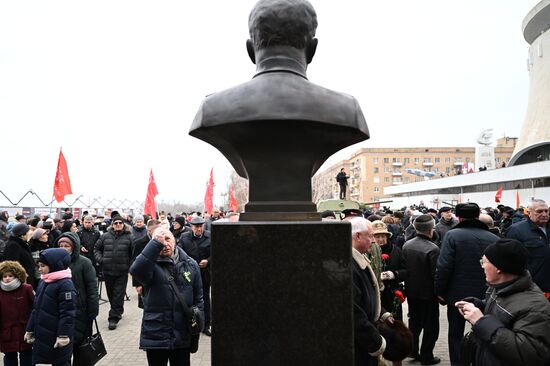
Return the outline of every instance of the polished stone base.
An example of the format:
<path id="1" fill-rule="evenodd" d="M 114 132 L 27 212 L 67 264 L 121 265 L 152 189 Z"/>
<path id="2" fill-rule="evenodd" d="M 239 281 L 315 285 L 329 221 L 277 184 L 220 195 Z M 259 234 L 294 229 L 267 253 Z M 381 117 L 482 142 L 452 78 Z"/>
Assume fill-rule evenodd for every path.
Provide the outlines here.
<path id="1" fill-rule="evenodd" d="M 351 366 L 353 362 L 352 280 L 351 275 L 351 231 L 349 223 L 335 222 L 254 222 L 216 223 L 212 225 L 212 366 L 299 366 L 310 365 Z"/>

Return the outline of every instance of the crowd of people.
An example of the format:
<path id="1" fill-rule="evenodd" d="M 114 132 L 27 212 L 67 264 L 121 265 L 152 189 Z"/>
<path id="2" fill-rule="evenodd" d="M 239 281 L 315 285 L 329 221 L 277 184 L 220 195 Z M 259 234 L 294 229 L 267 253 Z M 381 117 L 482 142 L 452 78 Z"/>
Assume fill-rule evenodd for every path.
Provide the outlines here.
<path id="1" fill-rule="evenodd" d="M 93 324 L 99 312 L 99 288 L 104 282 L 109 302 L 108 329 L 115 330 L 123 316 L 129 272 L 138 297 L 138 304 L 143 310 L 140 348 L 146 350 L 149 365 L 166 365 L 168 361 L 175 365 L 189 364 L 192 339 L 188 324 L 189 316 L 183 305 L 196 306 L 204 315 L 203 334 L 210 337 L 210 231 L 205 229 L 217 220 L 237 221 L 237 213 L 224 213 L 217 209 L 204 216 L 196 212 L 173 216 L 160 213 L 158 220 L 146 215 L 131 216 L 114 211 L 104 217 L 85 212 L 82 218 L 76 219 L 68 208 L 60 218 L 43 214 L 28 218 L 18 213 L 11 219 L 6 211 L 0 213 L 0 274 L 1 278 L 0 303 L 0 351 L 4 353 L 4 366 L 46 363 L 54 365 L 81 365 L 79 347 L 86 338 L 92 335 Z M 181 295 L 186 304 L 177 303 Z"/>
<path id="2" fill-rule="evenodd" d="M 377 365 L 382 354 L 386 358 L 391 341 L 385 339 L 380 324 L 406 319 L 412 335 L 412 346 L 407 356 L 424 365 L 438 364 L 442 359 L 433 353 L 439 334 L 439 305 L 446 305 L 449 355 L 452 365 L 545 365 L 550 359 L 550 240 L 548 204 L 536 198 L 527 208 L 514 210 L 505 206 L 481 208 L 473 202 L 435 209 L 411 207 L 400 210 L 344 210 L 340 218 L 351 223 L 352 236 L 356 365 Z M 238 221 L 238 214 L 213 209 L 210 215 L 195 213 L 172 216 L 162 214 L 156 219 L 140 215 L 133 217 L 115 211 L 103 219 L 86 212 L 80 220 L 67 212 L 59 219 L 41 215 L 30 218 L 18 215 L 10 219 L 5 211 L 0 213 L 0 312 L 0 349 L 4 354 L 4 365 L 46 363 L 57 365 L 79 365 L 79 346 L 92 332 L 92 324 L 99 312 L 98 284 L 104 283 L 109 301 L 108 329 L 115 330 L 123 317 L 127 283 L 130 273 L 143 315 L 139 347 L 146 351 L 149 365 L 188 364 L 193 338 L 188 326 L 188 310 L 178 302 L 181 297 L 188 307 L 194 306 L 204 312 L 203 335 L 211 336 L 210 303 L 210 227 L 215 220 Z M 327 210 L 321 214 L 324 220 L 336 219 L 336 214 Z M 472 332 L 465 343 L 465 322 L 471 323 Z M 404 315 L 402 305 L 406 298 L 409 311 Z"/>
<path id="3" fill-rule="evenodd" d="M 547 365 L 550 361 L 550 273 L 550 230 L 548 205 L 544 200 L 534 199 L 528 207 L 515 210 L 505 206 L 481 208 L 476 203 L 465 203 L 452 207 L 443 207 L 438 210 L 421 207 L 405 208 L 401 211 L 348 209 L 341 212 L 342 220 L 350 220 L 352 228 L 355 335 L 356 365 L 377 365 L 387 346 L 386 340 L 378 331 L 381 323 L 388 317 L 394 322 L 403 318 L 401 303 L 407 298 L 408 310 L 408 324 L 413 339 L 409 358 L 424 365 L 440 364 L 441 358 L 432 353 L 439 336 L 439 317 L 440 305 L 446 306 L 448 325 L 447 340 L 451 365 Z M 329 210 L 322 213 L 323 220 L 334 220 L 337 216 Z M 464 337 L 466 321 L 471 325 L 471 333 Z"/>

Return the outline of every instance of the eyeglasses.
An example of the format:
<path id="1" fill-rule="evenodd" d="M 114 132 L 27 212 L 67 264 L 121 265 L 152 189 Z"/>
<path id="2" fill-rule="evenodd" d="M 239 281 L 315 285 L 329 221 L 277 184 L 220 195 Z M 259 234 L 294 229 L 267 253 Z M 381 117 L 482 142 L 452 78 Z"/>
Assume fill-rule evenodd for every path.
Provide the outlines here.
<path id="1" fill-rule="evenodd" d="M 479 262 L 482 267 L 485 263 L 489 262 L 482 259 L 480 259 Z"/>
<path id="2" fill-rule="evenodd" d="M 118 222 L 114 222 L 113 225 L 121 225 L 124 223 L 119 221 Z"/>

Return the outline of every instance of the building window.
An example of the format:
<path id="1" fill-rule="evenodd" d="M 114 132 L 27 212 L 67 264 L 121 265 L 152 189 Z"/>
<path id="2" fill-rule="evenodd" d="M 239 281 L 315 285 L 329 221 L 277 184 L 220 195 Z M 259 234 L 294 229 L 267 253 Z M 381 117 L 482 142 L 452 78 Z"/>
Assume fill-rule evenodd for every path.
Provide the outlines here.
<path id="1" fill-rule="evenodd" d="M 384 167 L 384 171 L 385 173 L 389 173 L 393 171 L 392 170 L 390 167 Z"/>
<path id="2" fill-rule="evenodd" d="M 384 158 L 384 162 L 385 164 L 389 163 L 389 158 Z"/>
<path id="3" fill-rule="evenodd" d="M 440 163 L 440 158 L 435 158 L 435 163 Z"/>
<path id="4" fill-rule="evenodd" d="M 496 157 L 495 161 L 496 159 L 496 163 L 500 163 L 501 160 L 500 157 Z"/>
<path id="5" fill-rule="evenodd" d="M 445 163 L 450 163 L 451 159 L 450 157 L 446 157 L 445 159 Z"/>
<path id="6" fill-rule="evenodd" d="M 410 158 L 404 158 L 404 163 L 409 163 L 410 162 Z"/>
<path id="7" fill-rule="evenodd" d="M 396 182 L 401 182 L 401 177 L 394 177 L 393 180 L 394 184 Z"/>
<path id="8" fill-rule="evenodd" d="M 379 173 L 379 168 L 377 167 L 375 167 L 373 172 L 376 174 Z"/>
<path id="9" fill-rule="evenodd" d="M 393 157 L 392 162 L 400 162 L 400 158 L 394 158 Z"/>
<path id="10" fill-rule="evenodd" d="M 419 164 L 420 158 L 415 158 L 414 161 L 415 164 Z"/>
<path id="11" fill-rule="evenodd" d="M 374 192 L 380 192 L 380 188 L 376 186 L 375 188 L 374 186 Z"/>
<path id="12" fill-rule="evenodd" d="M 427 163 L 431 162 L 431 158 L 424 158 L 424 162 Z"/>
<path id="13" fill-rule="evenodd" d="M 373 183 L 380 183 L 380 177 L 378 176 L 374 176 L 373 179 Z"/>
<path id="14" fill-rule="evenodd" d="M 379 159 L 380 158 L 377 157 L 373 158 L 373 162 L 374 164 L 378 164 L 379 163 Z"/>
<path id="15" fill-rule="evenodd" d="M 450 174 L 451 168 L 450 167 L 446 167 L 445 170 L 446 174 Z"/>
<path id="16" fill-rule="evenodd" d="M 384 177 L 384 182 L 389 183 L 390 181 L 389 177 Z"/>

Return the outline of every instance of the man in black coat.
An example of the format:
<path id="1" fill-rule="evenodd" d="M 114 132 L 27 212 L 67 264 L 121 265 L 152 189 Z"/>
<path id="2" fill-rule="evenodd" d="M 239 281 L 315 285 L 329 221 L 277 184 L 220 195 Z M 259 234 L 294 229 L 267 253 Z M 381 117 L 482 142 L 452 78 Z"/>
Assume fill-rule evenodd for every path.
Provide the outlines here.
<path id="1" fill-rule="evenodd" d="M 93 252 L 96 242 L 100 239 L 101 234 L 94 224 L 94 220 L 92 216 L 85 216 L 82 225 L 77 232 L 80 240 L 81 246 L 80 248 L 81 254 L 88 258 L 93 263 L 97 273 L 98 268 L 95 265 L 95 260 Z"/>
<path id="2" fill-rule="evenodd" d="M 150 219 L 147 223 L 147 230 L 146 235 L 134 241 L 133 246 L 131 261 L 132 264 L 138 255 L 142 252 L 145 247 L 149 242 L 152 239 L 153 233 L 162 223 L 158 220 L 154 219 Z M 134 276 L 132 276 L 132 286 L 135 287 L 136 291 L 138 295 L 138 307 L 143 309 L 143 284 Z"/>
<path id="3" fill-rule="evenodd" d="M 456 213 L 459 218 L 459 223 L 446 234 L 441 246 L 441 251 L 438 259 L 435 278 L 435 290 L 441 303 L 452 304 L 469 296 L 483 298 L 486 290 L 485 276 L 479 262 L 487 246 L 496 242 L 499 238 L 490 232 L 487 226 L 478 219 L 480 212 L 479 206 L 475 202 L 456 205 Z M 451 366 L 460 365 L 460 344 L 464 334 L 465 320 L 454 306 L 447 306 L 449 354 L 450 353 Z"/>
<path id="4" fill-rule="evenodd" d="M 529 208 L 529 216 L 527 220 L 521 221 L 511 226 L 506 233 L 506 237 L 520 241 L 525 247 L 529 254 L 527 267 L 535 283 L 540 287 L 543 292 L 550 292 L 550 239 L 549 214 L 549 206 L 544 200 L 536 199 L 531 202 Z"/>
<path id="5" fill-rule="evenodd" d="M 355 217 L 349 220 L 352 226 L 352 246 L 353 302 L 355 357 L 355 366 L 378 366 L 378 357 L 386 350 L 386 341 L 375 326 L 378 320 L 384 320 L 389 317 L 390 313 L 384 313 L 381 317 L 382 311 L 378 282 L 369 261 L 365 255 L 375 241 L 371 223 L 363 217 Z"/>
<path id="6" fill-rule="evenodd" d="M 434 229 L 435 222 L 431 215 L 421 215 L 415 220 L 414 225 L 417 233 L 415 237 L 404 244 L 402 251 L 409 275 L 405 281 L 405 290 L 408 296 L 409 314 L 409 327 L 413 335 L 413 356 L 416 361 L 421 361 L 423 365 L 438 364 L 441 358 L 434 357 L 433 350 L 439 336 L 439 305 L 434 288 L 434 283 L 437 260 L 439 256 L 440 250 L 431 240 Z M 423 330 L 422 345 L 419 348 L 419 336 Z"/>
<path id="7" fill-rule="evenodd" d="M 346 193 L 346 188 L 348 184 L 347 179 L 348 181 L 349 176 L 347 176 L 344 170 L 344 168 L 341 168 L 340 172 L 336 175 L 336 180 L 339 184 L 340 189 L 340 193 L 339 198 L 344 201 Z"/>
<path id="8" fill-rule="evenodd" d="M 191 231 L 183 233 L 180 238 L 178 245 L 192 258 L 198 263 L 200 269 L 203 289 L 203 293 L 205 317 L 205 327 L 203 333 L 208 336 L 211 336 L 210 325 L 210 308 L 211 304 L 210 299 L 210 287 L 211 283 L 210 278 L 211 235 L 209 231 L 205 230 L 205 221 L 201 216 L 196 216 L 190 221 Z"/>
<path id="9" fill-rule="evenodd" d="M 121 318 L 124 311 L 124 299 L 128 278 L 128 272 L 132 255 L 133 239 L 130 226 L 125 223 L 121 216 L 114 216 L 112 219 L 112 225 L 105 234 L 103 234 L 96 244 L 94 250 L 94 254 L 96 261 L 102 268 L 105 283 L 108 297 L 111 307 L 108 318 L 110 331 L 116 329 L 118 323 Z"/>
<path id="10" fill-rule="evenodd" d="M 435 230 L 438 235 L 438 239 L 436 243 L 439 248 L 444 239 L 445 234 L 459 222 L 453 218 L 452 212 L 452 208 L 448 206 L 440 208 L 439 213 L 441 217 L 435 228 Z"/>

